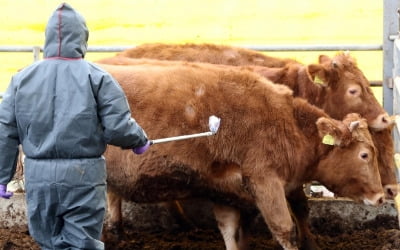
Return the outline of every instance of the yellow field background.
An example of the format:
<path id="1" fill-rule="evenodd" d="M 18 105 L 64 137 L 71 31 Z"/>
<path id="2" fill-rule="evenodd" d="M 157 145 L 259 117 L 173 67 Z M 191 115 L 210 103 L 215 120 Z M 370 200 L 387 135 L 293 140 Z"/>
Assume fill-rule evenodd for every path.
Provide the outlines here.
<path id="1" fill-rule="evenodd" d="M 305 0 L 300 1 L 290 0 L 122 0 L 115 1 L 107 0 L 69 0 L 72 6 L 85 16 L 90 32 L 88 45 L 117 45 L 130 46 L 153 42 L 182 43 L 188 42 L 225 44 L 239 46 L 255 44 L 259 45 L 278 44 L 286 45 L 291 44 L 382 44 L 383 0 Z M 43 45 L 45 25 L 50 15 L 62 1 L 48 0 L 0 0 L 0 46 L 24 46 Z M 0 92 L 4 92 L 10 81 L 12 74 L 33 61 L 33 53 L 0 53 Z M 382 80 L 382 52 L 350 52 L 357 60 L 360 67 L 370 80 Z M 295 58 L 305 63 L 312 63 L 316 61 L 319 54 L 333 55 L 337 52 L 267 52 L 267 54 Z M 94 60 L 114 54 L 100 53 L 88 53 L 87 60 Z M 382 101 L 381 88 L 374 88 L 377 98 Z"/>

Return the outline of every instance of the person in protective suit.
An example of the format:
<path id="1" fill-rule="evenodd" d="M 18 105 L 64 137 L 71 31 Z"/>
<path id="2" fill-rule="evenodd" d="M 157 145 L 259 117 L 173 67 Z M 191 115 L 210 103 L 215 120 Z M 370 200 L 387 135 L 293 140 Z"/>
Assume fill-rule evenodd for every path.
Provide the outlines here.
<path id="1" fill-rule="evenodd" d="M 104 249 L 104 244 L 100 240 L 106 209 L 106 170 L 104 154 L 107 144 L 119 146 L 124 149 L 131 149 L 139 155 L 148 149 L 150 143 L 144 131 L 131 116 L 130 110 L 125 94 L 120 86 L 110 74 L 84 59 L 87 49 L 88 31 L 84 18 L 69 5 L 63 2 L 55 11 L 48 21 L 45 34 L 44 59 L 25 68 L 13 76 L 0 105 L 0 198 L 10 198 L 13 194 L 7 191 L 7 185 L 14 176 L 19 144 L 25 154 L 25 184 L 29 232 L 42 249 Z"/>

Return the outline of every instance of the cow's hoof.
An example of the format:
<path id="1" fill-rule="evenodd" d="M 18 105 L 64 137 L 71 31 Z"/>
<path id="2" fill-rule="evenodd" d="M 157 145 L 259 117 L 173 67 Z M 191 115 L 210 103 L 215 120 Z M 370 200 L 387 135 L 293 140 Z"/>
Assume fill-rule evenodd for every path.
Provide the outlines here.
<path id="1" fill-rule="evenodd" d="M 300 249 L 301 250 L 321 250 L 314 239 L 305 239 L 301 242 Z"/>

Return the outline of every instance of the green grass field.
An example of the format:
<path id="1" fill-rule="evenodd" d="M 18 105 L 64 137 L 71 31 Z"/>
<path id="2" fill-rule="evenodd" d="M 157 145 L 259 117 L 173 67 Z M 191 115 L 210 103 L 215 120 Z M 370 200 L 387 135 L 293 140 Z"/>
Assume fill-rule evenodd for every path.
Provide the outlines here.
<path id="1" fill-rule="evenodd" d="M 122 0 L 115 1 L 105 0 L 71 0 L 67 1 L 85 16 L 90 32 L 89 45 L 135 45 L 152 42 L 183 43 L 187 42 L 228 44 L 237 46 L 255 44 L 263 45 L 271 44 L 382 44 L 383 2 L 375 0 L 306 0 L 302 1 L 284 0 L 151 0 L 142 1 Z M 0 46 L 24 46 L 43 45 L 45 25 L 49 16 L 61 1 L 47 0 L 0 0 L 1 11 L 0 20 Z M 13 73 L 34 61 L 32 53 L 0 53 L 0 92 L 5 91 Z M 350 52 L 356 59 L 369 80 L 382 80 L 382 52 Z M 268 54 L 295 58 L 305 63 L 316 62 L 318 55 L 322 53 L 332 55 L 337 52 L 276 52 Z M 111 55 L 107 54 L 88 53 L 87 59 L 94 60 Z M 374 88 L 377 98 L 381 100 L 381 88 Z"/>

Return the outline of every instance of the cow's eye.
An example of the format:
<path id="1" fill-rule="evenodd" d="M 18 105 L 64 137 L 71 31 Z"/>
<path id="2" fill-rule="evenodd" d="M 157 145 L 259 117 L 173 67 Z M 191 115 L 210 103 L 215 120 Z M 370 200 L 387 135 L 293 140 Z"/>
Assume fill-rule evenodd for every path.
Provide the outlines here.
<path id="1" fill-rule="evenodd" d="M 363 160 L 368 160 L 369 156 L 369 154 L 365 152 L 361 153 L 360 154 L 360 158 Z"/>
<path id="2" fill-rule="evenodd" d="M 356 95 L 358 92 L 358 90 L 353 88 L 349 89 L 348 92 L 352 95 Z"/>

